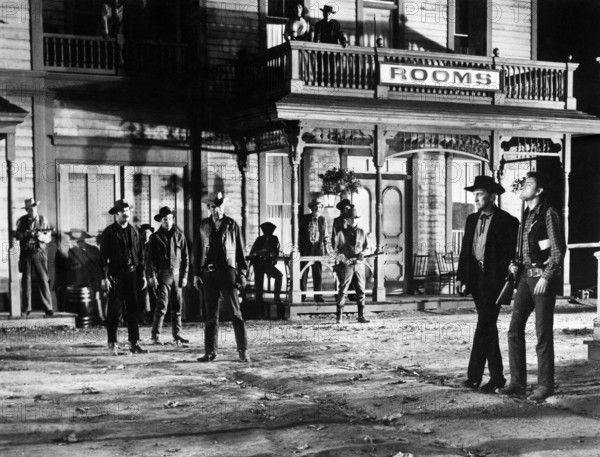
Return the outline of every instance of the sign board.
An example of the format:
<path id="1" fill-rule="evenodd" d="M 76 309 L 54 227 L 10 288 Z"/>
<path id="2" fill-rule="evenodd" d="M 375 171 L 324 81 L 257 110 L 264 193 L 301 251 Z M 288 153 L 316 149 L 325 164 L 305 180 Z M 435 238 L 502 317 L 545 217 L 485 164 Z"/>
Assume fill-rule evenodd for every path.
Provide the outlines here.
<path id="1" fill-rule="evenodd" d="M 380 63 L 380 83 L 384 84 L 404 86 L 409 86 L 432 87 L 440 89 L 464 89 L 484 91 L 500 91 L 500 70 L 464 68 L 420 66 L 388 63 Z"/>

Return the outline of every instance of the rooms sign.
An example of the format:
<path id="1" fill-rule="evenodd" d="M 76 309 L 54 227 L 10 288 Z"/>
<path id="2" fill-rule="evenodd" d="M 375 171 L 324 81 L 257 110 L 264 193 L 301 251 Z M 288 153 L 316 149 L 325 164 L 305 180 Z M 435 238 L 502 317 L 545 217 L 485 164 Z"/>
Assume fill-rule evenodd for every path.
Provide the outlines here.
<path id="1" fill-rule="evenodd" d="M 380 83 L 383 84 L 409 86 L 414 86 L 456 89 L 466 89 L 488 91 L 500 91 L 500 70 L 441 67 L 418 66 L 398 64 L 380 63 Z"/>

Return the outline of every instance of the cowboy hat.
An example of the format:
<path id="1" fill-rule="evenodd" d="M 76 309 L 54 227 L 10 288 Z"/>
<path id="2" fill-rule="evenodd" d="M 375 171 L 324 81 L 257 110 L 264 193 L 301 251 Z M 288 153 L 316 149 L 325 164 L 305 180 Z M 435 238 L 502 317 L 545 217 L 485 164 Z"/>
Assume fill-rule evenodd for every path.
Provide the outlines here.
<path id="1" fill-rule="evenodd" d="M 130 206 L 128 202 L 123 199 L 122 199 L 115 201 L 114 206 L 109 210 L 109 214 L 114 215 L 119 212 L 121 212 L 126 208 L 130 208 Z"/>
<path id="2" fill-rule="evenodd" d="M 225 199 L 225 197 L 222 192 L 215 192 L 217 193 L 212 193 L 207 195 L 203 200 L 205 203 L 209 205 L 220 206 L 222 205 Z"/>
<path id="3" fill-rule="evenodd" d="M 41 202 L 40 201 L 36 201 L 35 198 L 30 198 L 25 200 L 25 206 L 21 209 L 27 209 L 29 208 L 38 206 Z"/>
<path id="4" fill-rule="evenodd" d="M 158 214 L 154 216 L 154 220 L 160 223 L 162 219 L 170 214 L 174 215 L 175 216 L 174 212 L 170 209 L 171 208 L 166 206 L 161 208 L 160 209 Z"/>
<path id="5" fill-rule="evenodd" d="M 341 201 L 336 204 L 336 208 L 341 211 L 344 211 L 344 207 L 348 206 L 352 206 L 352 204 L 350 200 L 348 199 L 342 199 Z"/>
<path id="6" fill-rule="evenodd" d="M 357 210 L 356 210 L 354 205 L 347 205 L 349 206 L 347 210 L 343 213 L 342 217 L 345 219 L 352 217 L 352 218 L 357 219 L 361 217 L 357 215 Z"/>
<path id="7" fill-rule="evenodd" d="M 156 230 L 149 224 L 142 224 L 139 229 L 140 231 L 151 230 L 149 231 L 153 232 Z"/>
<path id="8" fill-rule="evenodd" d="M 307 207 L 312 208 L 319 205 L 324 206 L 323 200 L 319 198 L 314 198 L 308 203 Z"/>
<path id="9" fill-rule="evenodd" d="M 463 188 L 466 190 L 472 192 L 478 189 L 484 189 L 491 193 L 496 193 L 494 194 L 500 195 L 505 192 L 505 189 L 499 184 L 494 181 L 493 177 L 489 176 L 481 175 L 475 177 L 474 185 Z"/>
<path id="10" fill-rule="evenodd" d="M 88 232 L 82 229 L 72 229 L 64 233 L 67 235 L 72 239 L 77 240 L 83 240 L 93 238 L 95 238 L 88 233 Z"/>
<path id="11" fill-rule="evenodd" d="M 324 12 L 328 12 L 334 14 L 337 12 L 335 11 L 334 10 L 334 5 L 331 5 L 327 4 L 323 6 L 324 7 L 319 9 Z"/>
<path id="12" fill-rule="evenodd" d="M 270 222 L 265 222 L 260 225 L 261 230 L 266 234 L 269 235 L 273 234 L 273 233 L 277 226 L 274 224 Z"/>

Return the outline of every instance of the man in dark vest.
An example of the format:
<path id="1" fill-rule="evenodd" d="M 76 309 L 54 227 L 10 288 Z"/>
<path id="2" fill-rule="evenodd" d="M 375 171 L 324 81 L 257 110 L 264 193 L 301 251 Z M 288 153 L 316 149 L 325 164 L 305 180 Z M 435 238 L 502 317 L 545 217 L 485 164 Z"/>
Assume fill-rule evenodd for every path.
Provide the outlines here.
<path id="1" fill-rule="evenodd" d="M 48 259 L 46 251 L 47 244 L 51 239 L 51 230 L 47 219 L 38 213 L 38 206 L 41 202 L 29 197 L 25 202 L 25 209 L 28 213 L 17 220 L 16 237 L 20 245 L 19 270 L 22 274 L 21 283 L 22 305 L 25 314 L 29 315 L 32 309 L 32 295 L 34 290 L 39 291 L 38 295 L 47 316 L 54 315 L 53 311 L 48 272 Z"/>
<path id="2" fill-rule="evenodd" d="M 130 205 L 122 199 L 115 202 L 108 214 L 115 215 L 115 222 L 107 227 L 102 233 L 100 250 L 102 267 L 106 278 L 102 280 L 102 287 L 109 292 L 109 296 L 106 323 L 108 338 L 109 351 L 111 355 L 120 355 L 117 339 L 117 332 L 121 310 L 128 328 L 129 349 L 132 354 L 140 354 L 149 352 L 140 346 L 139 342 L 140 338 L 137 316 L 138 287 L 145 288 L 147 283 L 144 274 L 144 259 L 143 244 L 137 229 L 129 223 L 130 215 Z"/>
<path id="3" fill-rule="evenodd" d="M 241 313 L 238 290 L 243 290 L 246 285 L 247 264 L 245 259 L 244 242 L 239 226 L 234 220 L 224 214 L 224 205 L 225 197 L 219 192 L 210 196 L 205 200 L 211 213 L 209 217 L 202 219 L 194 241 L 193 265 L 194 269 L 194 286 L 199 290 L 204 289 L 204 294 L 206 314 L 204 355 L 197 360 L 201 362 L 213 362 L 218 356 L 219 297 L 222 296 L 224 305 L 228 307 L 232 317 L 232 321 L 239 358 L 242 362 L 252 362 L 247 353 L 247 340 L 246 327 Z"/>
<path id="4" fill-rule="evenodd" d="M 561 267 L 566 245 L 560 217 L 557 211 L 548 204 L 545 197 L 548 190 L 547 178 L 542 174 L 530 171 L 527 176 L 519 197 L 527 204 L 522 225 L 521 248 L 521 258 L 511 264 L 510 271 L 516 275 L 520 274 L 520 280 L 514 300 L 513 311 L 508 334 L 509 356 L 511 381 L 508 386 L 498 392 L 502 394 L 524 396 L 527 384 L 525 327 L 530 314 L 535 311 L 537 343 L 536 350 L 538 361 L 538 387 L 527 399 L 541 401 L 554 394 L 554 369 L 553 319 L 557 289 L 560 285 Z"/>
<path id="5" fill-rule="evenodd" d="M 177 343 L 186 344 L 190 341 L 181 335 L 182 329 L 181 311 L 182 305 L 182 289 L 187 286 L 189 267 L 189 260 L 187 242 L 184 234 L 175 224 L 173 211 L 168 207 L 162 207 L 153 219 L 161 224 L 158 230 L 151 236 L 146 249 L 146 273 L 150 287 L 156 290 L 156 304 L 151 333 L 151 337 L 154 344 L 162 345 L 163 343 L 160 336 L 165 315 L 170 304 L 171 312 L 172 339 Z"/>
<path id="6" fill-rule="evenodd" d="M 299 224 L 299 251 L 301 256 L 323 256 L 327 254 L 327 225 L 326 220 L 321 214 L 324 205 L 322 201 L 316 198 L 307 204 L 312 213 L 303 215 L 300 219 Z M 322 265 L 320 261 L 315 261 L 312 265 L 312 273 L 314 292 L 321 291 L 322 283 Z M 301 290 L 305 292 L 307 288 L 308 272 L 307 268 L 301 278 Z M 314 299 L 318 302 L 323 302 L 323 296 L 314 294 Z M 300 267 L 302 271 L 309 264 L 306 262 L 301 262 Z"/>
<path id="7" fill-rule="evenodd" d="M 473 185 L 464 189 L 473 192 L 477 212 L 468 216 L 458 266 L 456 286 L 459 293 L 472 294 L 478 314 L 477 323 L 467 373 L 467 379 L 463 383 L 463 387 L 478 389 L 484 393 L 493 393 L 498 388 L 504 387 L 506 380 L 503 374 L 503 365 L 498 338 L 497 321 L 501 305 L 496 305 L 496 300 L 504 284 L 510 262 L 515 253 L 519 223 L 517 219 L 495 205 L 496 197 L 504 192 L 504 188 L 498 184 L 489 176 L 477 176 Z M 480 387 L 487 360 L 490 377 L 489 382 Z"/>
<path id="8" fill-rule="evenodd" d="M 348 39 L 342 30 L 341 25 L 337 20 L 332 18 L 335 13 L 333 5 L 327 4 L 320 9 L 322 11 L 323 19 L 319 20 L 315 25 L 314 42 L 333 44 L 341 44 L 344 48 L 348 46 Z"/>

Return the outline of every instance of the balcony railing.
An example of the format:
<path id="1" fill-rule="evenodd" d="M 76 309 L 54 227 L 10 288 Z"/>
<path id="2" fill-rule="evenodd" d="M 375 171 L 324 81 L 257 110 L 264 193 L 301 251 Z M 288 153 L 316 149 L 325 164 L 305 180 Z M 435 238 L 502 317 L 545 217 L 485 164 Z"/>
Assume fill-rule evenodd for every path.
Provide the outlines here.
<path id="1" fill-rule="evenodd" d="M 579 64 L 534 61 L 504 58 L 421 52 L 383 48 L 348 47 L 306 42 L 291 42 L 274 47 L 259 55 L 251 62 L 241 62 L 228 68 L 231 95 L 262 97 L 285 93 L 397 99 L 411 99 L 456 102 L 507 104 L 566 109 L 575 109 L 572 86 L 573 72 Z M 398 85 L 385 85 L 380 83 L 378 74 L 380 65 L 385 63 L 447 69 L 494 70 L 499 72 L 500 85 L 492 90 L 474 89 L 441 84 L 432 86 Z M 215 75 L 215 83 L 220 77 Z"/>
<path id="2" fill-rule="evenodd" d="M 56 72 L 86 73 L 115 75 L 123 73 L 130 74 L 149 73 L 147 74 L 182 73 L 186 68 L 187 60 L 187 45 L 179 43 L 170 43 L 147 41 L 126 41 L 103 37 L 44 33 L 44 66 L 46 70 Z"/>

